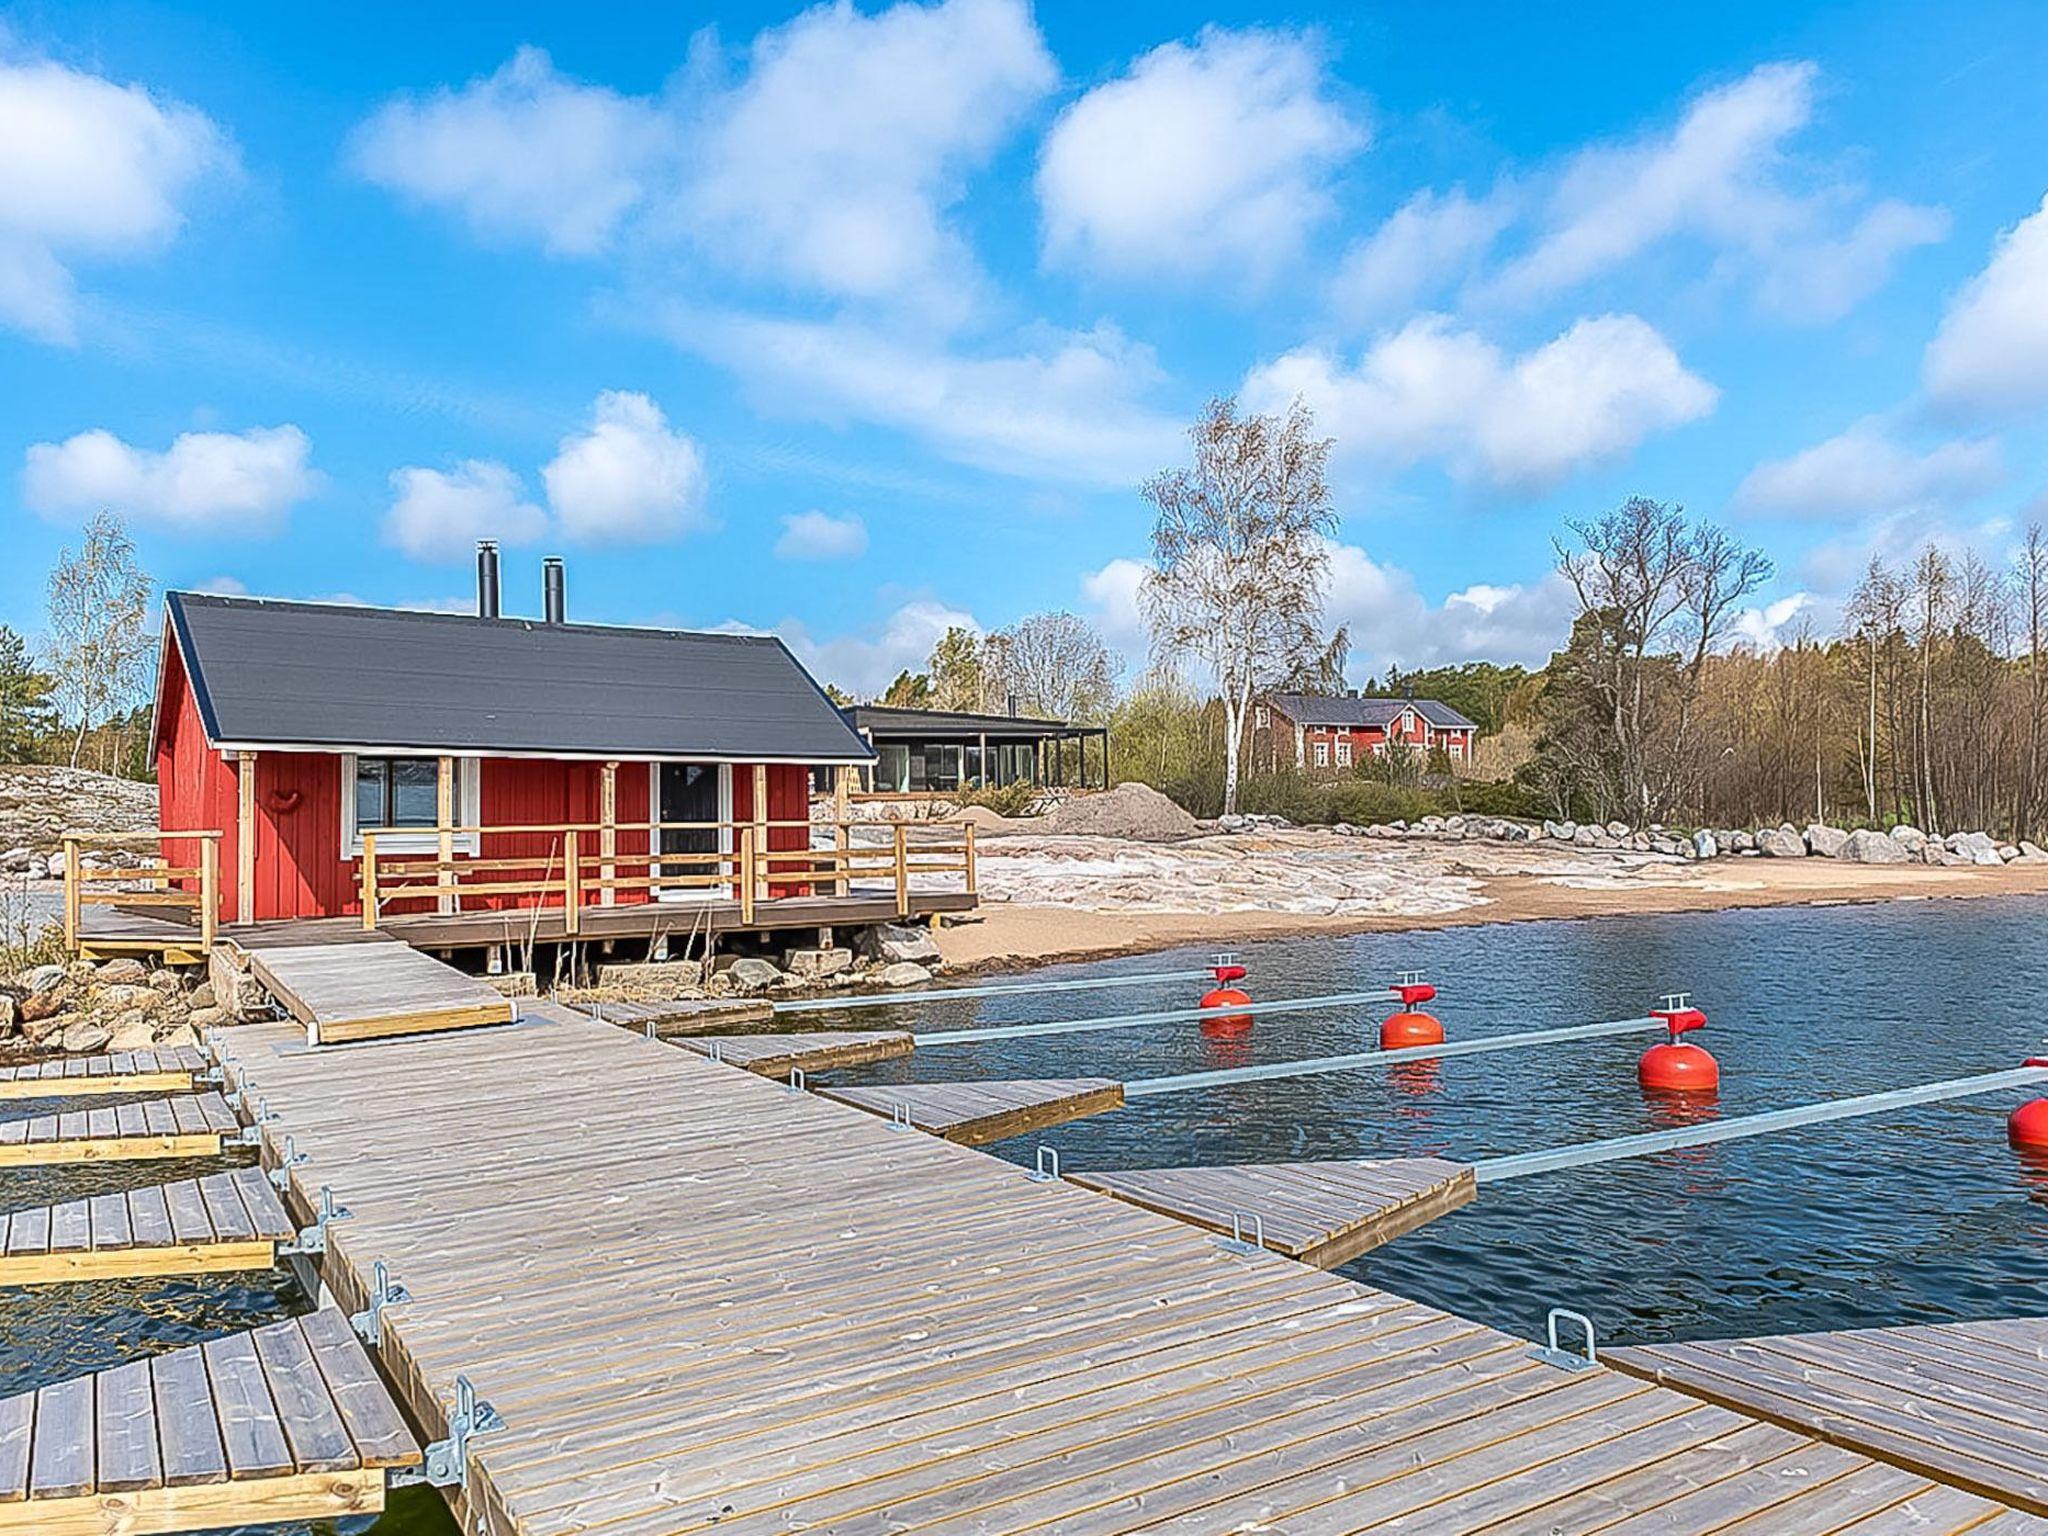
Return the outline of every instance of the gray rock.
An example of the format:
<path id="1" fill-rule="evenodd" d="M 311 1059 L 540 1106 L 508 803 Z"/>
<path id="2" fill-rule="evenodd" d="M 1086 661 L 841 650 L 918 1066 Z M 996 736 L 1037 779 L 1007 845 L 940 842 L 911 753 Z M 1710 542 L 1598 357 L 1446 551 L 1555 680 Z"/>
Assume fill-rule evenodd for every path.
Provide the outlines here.
<path id="1" fill-rule="evenodd" d="M 195 1008 L 188 1017 L 186 1022 L 192 1030 L 196 1031 L 227 1024 L 231 1021 L 227 1010 L 217 1007 Z"/>
<path id="2" fill-rule="evenodd" d="M 69 1025 L 63 1032 L 61 1038 L 62 1049 L 78 1055 L 105 1051 L 112 1036 L 107 1026 L 93 1019 L 84 1019 Z"/>
<path id="3" fill-rule="evenodd" d="M 1683 857 L 1692 852 L 1691 844 L 1678 839 L 1659 834 L 1650 836 L 1648 840 L 1651 851 L 1670 857 Z"/>
<path id="4" fill-rule="evenodd" d="M 2028 840 L 2022 840 L 2019 844 L 2019 857 L 2016 862 L 2032 864 L 2048 862 L 2048 851 Z"/>
<path id="5" fill-rule="evenodd" d="M 783 980 L 782 972 L 769 961 L 751 957 L 736 959 L 722 974 L 741 994 L 765 990 Z"/>
<path id="6" fill-rule="evenodd" d="M 163 994 L 176 994 L 183 991 L 183 981 L 176 971 L 167 967 L 151 971 L 146 980 L 146 984 L 153 990 Z"/>
<path id="7" fill-rule="evenodd" d="M 1791 858 L 1806 857 L 1809 851 L 1805 839 L 1798 833 L 1786 826 L 1761 830 L 1757 835 L 1758 846 L 1761 852 L 1770 857 Z"/>
<path id="8" fill-rule="evenodd" d="M 1720 851 L 1720 844 L 1714 833 L 1707 829 L 1700 829 L 1693 834 L 1692 845 L 1694 856 L 1702 860 L 1709 860 L 1717 857 Z"/>
<path id="9" fill-rule="evenodd" d="M 857 950 L 863 958 L 888 964 L 902 962 L 929 966 L 941 960 L 941 952 L 928 931 L 904 925 L 884 923 L 874 925 L 860 932 L 855 941 Z"/>
<path id="10" fill-rule="evenodd" d="M 1627 823 L 1617 820 L 1608 822 L 1605 830 L 1610 837 L 1617 839 L 1625 838 L 1629 833 L 1630 829 Z"/>
<path id="11" fill-rule="evenodd" d="M 869 980 L 890 987 L 909 987 L 923 984 L 931 981 L 931 972 L 922 966 L 908 962 L 896 962 L 883 967 L 870 975 Z"/>
<path id="12" fill-rule="evenodd" d="M 33 851 L 24 845 L 0 852 L 0 873 L 19 873 L 27 871 L 33 856 Z"/>
<path id="13" fill-rule="evenodd" d="M 0 992 L 0 1039 L 4 1039 L 14 1034 L 18 1026 L 18 1006 L 13 994 Z"/>
<path id="14" fill-rule="evenodd" d="M 148 1013 L 138 1009 L 123 1014 L 113 1022 L 107 1048 L 114 1051 L 148 1050 L 154 1045 L 155 1030 Z"/>
<path id="15" fill-rule="evenodd" d="M 216 996 L 211 982 L 200 982 L 189 995 L 188 1000 L 190 1006 L 195 1009 L 210 1008 L 217 1006 Z"/>
<path id="16" fill-rule="evenodd" d="M 1902 843 L 1888 835 L 1866 829 L 1860 829 L 1848 834 L 1839 856 L 1846 860 L 1864 864 L 1903 864 L 1911 861 L 1913 856 Z"/>
<path id="17" fill-rule="evenodd" d="M 2016 845 L 2008 844 L 1999 844 L 1996 850 L 2001 861 L 2007 863 L 2015 861 L 2020 855 L 2020 850 Z"/>
<path id="18" fill-rule="evenodd" d="M 1850 834 L 1840 829 L 1816 823 L 1808 826 L 1804 835 L 1809 850 L 1813 855 L 1830 858 L 1839 858 Z"/>
<path id="19" fill-rule="evenodd" d="M 66 980 L 67 973 L 63 965 L 45 964 L 22 973 L 21 982 L 32 995 L 49 993 Z"/>
<path id="20" fill-rule="evenodd" d="M 598 972 L 598 985 L 604 988 L 616 988 L 637 993 L 659 993 L 665 995 L 680 989 L 698 986 L 702 980 L 703 965 L 693 960 L 673 960 L 662 962 L 600 965 Z"/>
<path id="21" fill-rule="evenodd" d="M 128 984 L 117 984 L 99 987 L 95 1001 L 100 1008 L 115 1012 L 147 1008 L 160 1001 L 160 995 L 147 986 Z"/>
<path id="22" fill-rule="evenodd" d="M 149 975 L 148 969 L 141 961 L 130 958 L 118 958 L 106 962 L 98 968 L 95 979 L 101 986 L 124 985 L 146 985 Z"/>
<path id="23" fill-rule="evenodd" d="M 1570 821 L 1555 821 L 1547 819 L 1542 823 L 1542 834 L 1547 838 L 1562 841 L 1573 841 L 1577 831 L 1577 823 Z"/>
<path id="24" fill-rule="evenodd" d="M 793 981 L 813 983 L 848 970 L 853 966 L 853 953 L 848 947 L 792 949 L 784 953 L 783 967 Z"/>
<path id="25" fill-rule="evenodd" d="M 1901 844 L 1910 854 L 1917 854 L 1926 846 L 1929 840 L 1926 834 L 1910 824 L 1899 824 L 1890 829 L 1889 836 Z"/>
<path id="26" fill-rule="evenodd" d="M 193 1047 L 199 1045 L 199 1037 L 193 1028 L 186 1023 L 173 1026 L 157 1037 L 156 1043 L 159 1048 L 172 1049 L 180 1047 Z"/>

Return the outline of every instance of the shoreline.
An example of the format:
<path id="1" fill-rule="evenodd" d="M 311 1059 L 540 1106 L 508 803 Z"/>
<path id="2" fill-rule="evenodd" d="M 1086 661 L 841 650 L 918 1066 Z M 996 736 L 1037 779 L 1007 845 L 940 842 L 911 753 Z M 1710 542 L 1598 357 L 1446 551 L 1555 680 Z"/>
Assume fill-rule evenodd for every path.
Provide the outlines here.
<path id="1" fill-rule="evenodd" d="M 1444 929 L 1539 921 L 1565 921 L 1786 907 L 1810 907 L 2048 895 L 2048 866 L 2008 866 L 2003 869 L 1870 866 L 1825 861 L 1744 859 L 1724 874 L 1711 865 L 1699 879 L 1590 888 L 1525 873 L 1481 877 L 1478 901 L 1452 911 L 1323 915 L 1267 910 L 1199 913 L 1104 911 L 990 901 L 971 920 L 943 925 L 935 936 L 951 976 L 1015 973 L 1047 965 L 1139 955 L 1190 945 L 1227 947 L 1264 940 Z"/>

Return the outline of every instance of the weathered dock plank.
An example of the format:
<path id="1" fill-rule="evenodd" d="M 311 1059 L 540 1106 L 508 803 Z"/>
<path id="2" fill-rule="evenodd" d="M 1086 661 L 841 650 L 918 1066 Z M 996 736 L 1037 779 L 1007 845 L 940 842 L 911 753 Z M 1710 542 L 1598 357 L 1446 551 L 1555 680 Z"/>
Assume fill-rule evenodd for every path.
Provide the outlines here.
<path id="1" fill-rule="evenodd" d="M 581 1014 L 645 1033 L 650 1027 L 658 1038 L 694 1035 L 734 1029 L 742 1026 L 769 1022 L 776 1016 L 774 1006 L 764 999 L 723 998 L 670 1000 L 574 1000 L 563 1004 Z"/>
<path id="2" fill-rule="evenodd" d="M 332 1230 L 321 1278 L 353 1308 L 380 1258 L 413 1297 L 386 1310 L 381 1361 L 423 1428 L 442 1434 L 457 1373 L 468 1375 L 506 1421 L 472 1443 L 468 1487 L 448 1493 L 464 1528 L 504 1536 L 663 1536 L 684 1531 L 1228 1531 L 1249 1520 L 1292 1532 L 1354 1531 L 1392 1518 L 1409 1530 L 1549 1531 L 1551 1506 L 1581 1510 L 1578 1530 L 1643 1517 L 1636 1530 L 1699 1531 L 1723 1521 L 1656 1525 L 1657 1510 L 1710 1497 L 1792 1536 L 1838 1531 L 1846 1481 L 1861 1510 L 1935 1509 L 1920 1533 L 1959 1531 L 1999 1516 L 2002 1506 L 1603 1369 L 1569 1373 L 1529 1359 L 1525 1341 L 1270 1254 L 1234 1254 L 1184 1223 L 1015 1168 L 611 1027 L 552 1012 L 492 1039 L 424 1035 L 347 1053 L 306 1052 L 283 1025 L 238 1030 L 229 1074 L 269 1100 L 271 1152 L 287 1133 L 313 1161 L 295 1180 L 295 1209 L 327 1183 L 355 1214 Z"/>
<path id="3" fill-rule="evenodd" d="M 977 1146 L 1117 1109 L 1124 1101 L 1122 1084 L 1110 1079 L 1084 1078 L 995 1080 L 951 1083 L 919 1083 L 845 1087 L 822 1090 L 823 1096 L 962 1145 Z"/>
<path id="4" fill-rule="evenodd" d="M 1791 1428 L 1926 1476 L 2048 1517 L 2048 1318 L 1767 1336 L 1607 1350 L 1616 1368 Z"/>
<path id="5" fill-rule="evenodd" d="M 190 1046 L 79 1057 L 59 1057 L 43 1061 L 0 1067 L 0 1102 L 98 1095 L 188 1092 L 209 1065 L 204 1054 Z"/>
<path id="6" fill-rule="evenodd" d="M 402 943 L 344 943 L 257 948 L 246 955 L 250 971 L 292 1017 L 305 1027 L 307 1040 L 316 1045 L 503 1024 L 515 1018 L 514 1004 L 490 986 Z"/>
<path id="7" fill-rule="evenodd" d="M 147 1536 L 229 1525 L 345 1519 L 382 1510 L 388 1469 L 418 1464 L 421 1458 L 360 1344 L 331 1309 L 0 1399 L 0 1532 L 28 1536 Z"/>
<path id="8" fill-rule="evenodd" d="M 116 1107 L 0 1121 L 0 1168 L 210 1156 L 219 1154 L 225 1137 L 239 1128 L 236 1118 L 219 1093 L 209 1093 L 123 1104 Z"/>
<path id="9" fill-rule="evenodd" d="M 0 1285 L 34 1285 L 158 1275 L 212 1274 L 273 1267 L 279 1245 L 293 1238 L 297 1231 L 279 1195 L 259 1169 L 250 1168 L 0 1214 Z"/>
<path id="10" fill-rule="evenodd" d="M 1477 1189 L 1471 1167 L 1431 1157 L 1372 1161 L 1329 1161 L 1068 1173 L 1069 1182 L 1220 1233 L 1238 1232 L 1249 1242 L 1258 1234 L 1268 1249 L 1328 1270 L 1472 1201 Z"/>
<path id="11" fill-rule="evenodd" d="M 914 1039 L 909 1031 L 819 1031 L 798 1033 L 689 1037 L 675 1043 L 708 1058 L 764 1076 L 785 1077 L 794 1069 L 810 1073 L 874 1063 L 907 1056 L 914 1050 Z"/>

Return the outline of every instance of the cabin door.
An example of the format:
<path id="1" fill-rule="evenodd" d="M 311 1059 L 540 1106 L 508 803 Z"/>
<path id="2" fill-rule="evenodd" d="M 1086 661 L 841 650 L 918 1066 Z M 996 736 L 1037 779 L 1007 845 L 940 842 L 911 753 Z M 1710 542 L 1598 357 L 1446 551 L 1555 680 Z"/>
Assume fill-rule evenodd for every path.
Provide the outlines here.
<path id="1" fill-rule="evenodd" d="M 710 877 L 724 872 L 705 855 L 730 852 L 731 790 L 730 764 L 663 763 L 659 765 L 657 818 L 660 824 L 659 849 L 663 855 L 697 855 L 662 862 L 661 875 Z M 665 901 L 718 899 L 726 894 L 726 883 L 661 890 L 658 898 Z"/>

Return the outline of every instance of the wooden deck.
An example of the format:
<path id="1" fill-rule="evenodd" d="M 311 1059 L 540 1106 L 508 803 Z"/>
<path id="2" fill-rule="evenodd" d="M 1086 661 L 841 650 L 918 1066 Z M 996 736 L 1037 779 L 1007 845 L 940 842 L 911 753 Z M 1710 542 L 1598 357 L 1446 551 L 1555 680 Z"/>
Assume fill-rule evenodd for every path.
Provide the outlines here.
<path id="1" fill-rule="evenodd" d="M 0 1066 L 0 1102 L 99 1095 L 184 1092 L 192 1088 L 198 1075 L 211 1065 L 201 1051 L 186 1047 L 160 1051 L 121 1052 L 94 1056 L 64 1056 L 13 1066 Z"/>
<path id="2" fill-rule="evenodd" d="M 298 1235 L 278 1193 L 259 1168 L 245 1169 L 0 1213 L 0 1285 L 31 1285 L 158 1275 L 218 1273 L 269 1268 L 276 1264 L 278 1246 Z"/>
<path id="3" fill-rule="evenodd" d="M 373 1260 L 385 1260 L 413 1298 L 384 1312 L 381 1361 L 425 1430 L 441 1435 L 456 1373 L 467 1373 L 506 1423 L 472 1441 L 467 1488 L 446 1490 L 466 1533 L 503 1536 L 950 1532 L 1346 1531 L 1395 1520 L 1407 1531 L 1917 1532 L 2042 1533 L 2048 1524 L 1789 1430 L 1600 1368 L 1570 1372 L 1530 1359 L 1525 1341 L 1270 1254 L 1234 1254 L 1188 1226 L 927 1136 L 894 1135 L 878 1120 L 609 1026 L 552 1012 L 500 1037 L 417 1036 L 344 1052 L 311 1052 L 282 1024 L 234 1030 L 229 1072 L 281 1117 L 264 1131 L 273 1153 L 286 1133 L 313 1160 L 294 1180 L 294 1210 L 323 1182 L 355 1213 L 331 1231 L 321 1277 L 347 1307 L 361 1307 Z"/>
<path id="4" fill-rule="evenodd" d="M 140 1160 L 214 1156 L 221 1151 L 224 1138 L 240 1129 L 236 1117 L 219 1094 L 210 1092 L 0 1122 L 0 1169 L 91 1162 Z"/>
<path id="5" fill-rule="evenodd" d="M 1604 1355 L 1618 1368 L 1926 1476 L 2048 1517 L 2048 1317 L 1985 1322 L 1786 1335 L 1611 1350 Z"/>
<path id="6" fill-rule="evenodd" d="M 961 1145 L 978 1146 L 1116 1109 L 1124 1103 L 1122 1085 L 1112 1079 L 1087 1078 L 998 1080 L 952 1083 L 918 1083 L 830 1088 L 822 1096 Z"/>
<path id="7" fill-rule="evenodd" d="M 281 1006 L 304 1026 L 309 1044 L 333 1044 L 412 1033 L 461 1029 L 510 1023 L 516 1015 L 513 1002 L 488 985 L 402 943 L 314 944 L 255 949 L 248 954 L 249 969 Z"/>
<path id="8" fill-rule="evenodd" d="M 1220 1233 L 1238 1232 L 1248 1242 L 1258 1233 L 1270 1250 L 1328 1270 L 1471 1201 L 1477 1192 L 1471 1167 L 1430 1157 L 1376 1161 L 1345 1161 L 1152 1169 L 1066 1174 L 1069 1182 Z"/>
<path id="9" fill-rule="evenodd" d="M 774 1006 L 763 999 L 715 999 L 600 1001 L 572 1001 L 564 1005 L 586 1016 L 644 1033 L 651 1027 L 656 1037 L 665 1039 L 716 1032 L 774 1020 Z"/>
<path id="10" fill-rule="evenodd" d="M 692 1037 L 676 1041 L 680 1047 L 763 1076 L 786 1077 L 794 1069 L 809 1073 L 868 1064 L 911 1055 L 915 1043 L 909 1031 L 817 1031 L 793 1033 Z"/>
<path id="11" fill-rule="evenodd" d="M 321 1521 L 375 1513 L 383 1508 L 387 1469 L 418 1464 L 421 1454 L 340 1311 L 324 1311 L 0 1399 L 0 1532 L 34 1536 L 138 1536 L 258 1522 Z"/>

